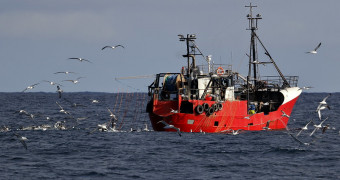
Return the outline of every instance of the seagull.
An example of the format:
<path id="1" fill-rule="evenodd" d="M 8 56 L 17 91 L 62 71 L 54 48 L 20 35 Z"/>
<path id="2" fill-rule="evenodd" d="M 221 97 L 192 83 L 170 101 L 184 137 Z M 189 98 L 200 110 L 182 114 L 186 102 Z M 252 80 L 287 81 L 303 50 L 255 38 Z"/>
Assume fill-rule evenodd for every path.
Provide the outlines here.
<path id="1" fill-rule="evenodd" d="M 60 73 L 67 74 L 71 74 L 69 73 L 77 74 L 74 72 L 65 71 L 61 72 L 56 72 L 53 74 L 62 74 Z"/>
<path id="2" fill-rule="evenodd" d="M 324 134 L 326 130 L 330 128 L 328 123 L 327 125 L 322 127 L 322 134 Z"/>
<path id="3" fill-rule="evenodd" d="M 52 81 L 44 80 L 44 82 L 47 82 L 51 85 L 55 85 L 62 86 L 60 84 Z"/>
<path id="4" fill-rule="evenodd" d="M 95 99 L 89 99 L 93 102 L 91 103 L 99 103 L 99 101 Z"/>
<path id="5" fill-rule="evenodd" d="M 77 121 L 85 120 L 89 118 L 90 117 L 79 117 L 81 118 L 76 118 Z"/>
<path id="6" fill-rule="evenodd" d="M 102 124 L 98 124 L 96 128 L 89 132 L 88 131 L 88 135 L 93 133 L 98 130 L 102 132 L 108 131 L 108 128 L 106 123 Z"/>
<path id="7" fill-rule="evenodd" d="M 62 121 L 58 121 L 54 124 L 54 128 L 60 130 L 66 130 L 65 123 L 64 125 L 65 121 L 61 122 Z"/>
<path id="8" fill-rule="evenodd" d="M 304 143 L 296 137 L 289 133 L 288 133 L 293 139 L 301 144 L 306 145 L 307 146 L 311 144 L 309 143 Z"/>
<path id="9" fill-rule="evenodd" d="M 319 106 L 321 107 L 316 110 L 318 114 L 320 121 L 321 119 L 321 110 L 323 110 L 327 108 L 329 109 L 331 108 L 327 105 L 321 105 L 323 106 Z"/>
<path id="10" fill-rule="evenodd" d="M 314 125 L 314 122 L 312 118 L 304 127 L 302 127 L 298 134 L 295 136 L 299 136 L 303 130 L 308 130 L 308 126 L 312 121 Z"/>
<path id="11" fill-rule="evenodd" d="M 322 125 L 328 118 L 329 117 L 325 118 L 319 125 L 314 125 L 315 128 L 314 129 L 310 135 L 311 137 L 316 131 L 317 130 L 319 129 L 322 128 Z"/>
<path id="12" fill-rule="evenodd" d="M 331 96 L 331 94 L 330 94 L 324 98 L 320 103 L 320 104 L 324 105 L 322 104 L 327 104 L 326 101 L 329 96 Z"/>
<path id="13" fill-rule="evenodd" d="M 305 89 L 303 90 L 308 90 L 314 87 L 306 86 L 308 87 L 303 87 L 298 89 L 300 90 Z"/>
<path id="14" fill-rule="evenodd" d="M 271 121 L 267 121 L 266 126 L 262 128 L 265 130 L 270 130 L 272 128 L 269 128 L 270 122 Z"/>
<path id="15" fill-rule="evenodd" d="M 29 114 L 29 117 L 32 119 L 36 118 L 35 117 L 33 114 Z"/>
<path id="16" fill-rule="evenodd" d="M 145 129 L 144 127 L 143 131 L 150 131 L 148 128 L 148 126 L 145 122 Z"/>
<path id="17" fill-rule="evenodd" d="M 29 115 L 29 113 L 27 111 L 23 110 L 18 110 L 20 111 L 16 111 L 15 113 L 24 114 L 25 115 Z"/>
<path id="18" fill-rule="evenodd" d="M 57 102 L 55 103 L 60 107 L 60 111 L 59 112 L 67 114 L 71 114 L 69 112 L 65 111 L 61 105 Z"/>
<path id="19" fill-rule="evenodd" d="M 180 39 L 181 37 L 183 40 L 184 36 L 185 35 L 180 34 L 178 35 Z"/>
<path id="20" fill-rule="evenodd" d="M 238 135 L 239 134 L 239 130 L 242 130 L 240 129 L 236 130 L 236 131 L 232 129 L 232 135 Z"/>
<path id="21" fill-rule="evenodd" d="M 330 105 L 329 107 L 326 101 L 329 96 L 331 96 L 331 94 L 330 94 L 324 98 L 320 103 L 319 101 L 319 104 L 316 110 L 317 114 L 318 113 L 320 121 L 321 119 L 321 110 L 323 110 L 327 108 L 330 109 Z"/>
<path id="22" fill-rule="evenodd" d="M 10 128 L 6 126 L 4 126 L 0 128 L 0 132 L 6 132 L 10 131 Z"/>
<path id="23" fill-rule="evenodd" d="M 114 119 L 116 122 L 118 120 L 115 114 L 108 108 L 107 108 L 110 114 L 111 119 Z"/>
<path id="24" fill-rule="evenodd" d="M 200 133 L 205 134 L 205 132 L 201 129 L 200 128 Z"/>
<path id="25" fill-rule="evenodd" d="M 179 128 L 178 128 L 173 125 L 171 125 L 162 120 L 158 122 L 157 123 L 157 124 L 160 123 L 164 124 L 165 126 L 162 128 L 167 129 L 172 129 L 176 130 L 179 135 L 180 136 L 181 136 L 181 132 Z"/>
<path id="26" fill-rule="evenodd" d="M 65 81 L 69 81 L 75 84 L 79 83 L 79 79 L 84 78 L 85 77 L 79 77 L 75 80 L 62 80 Z"/>
<path id="27" fill-rule="evenodd" d="M 25 141 L 29 140 L 27 138 L 16 133 L 14 134 L 22 144 L 27 151 L 27 146 Z"/>
<path id="28" fill-rule="evenodd" d="M 57 91 L 55 92 L 58 92 L 59 98 L 61 98 L 63 90 L 61 89 L 59 85 L 57 85 Z"/>
<path id="29" fill-rule="evenodd" d="M 71 59 L 77 60 L 81 62 L 85 61 L 91 63 L 92 63 L 92 62 L 86 59 L 82 58 L 68 58 Z"/>
<path id="30" fill-rule="evenodd" d="M 305 53 L 316 54 L 317 54 L 317 50 L 321 45 L 321 41 L 316 48 L 313 50 Z"/>
<path id="31" fill-rule="evenodd" d="M 23 92 L 27 91 L 25 90 L 30 90 L 34 88 L 35 86 L 39 84 L 40 83 L 36 83 L 36 84 L 31 85 L 27 87 L 27 88 L 22 91 Z"/>
<path id="32" fill-rule="evenodd" d="M 257 60 L 250 62 L 253 64 L 262 64 L 263 65 L 273 63 L 271 62 L 260 62 Z"/>
<path id="33" fill-rule="evenodd" d="M 87 107 L 84 105 L 72 102 L 69 100 L 65 98 L 63 98 L 65 101 L 71 104 L 71 107 Z"/>
<path id="34" fill-rule="evenodd" d="M 254 115 L 256 114 L 252 114 L 243 118 L 245 119 L 249 119 Z"/>
<path id="35" fill-rule="evenodd" d="M 101 49 L 103 50 L 107 48 L 115 49 L 115 48 L 119 47 L 126 48 L 122 45 L 118 45 L 114 46 L 106 46 Z"/>
<path id="36" fill-rule="evenodd" d="M 32 114 L 31 114 L 24 110 L 18 110 L 20 111 L 15 111 L 22 115 L 24 115 L 28 116 L 32 119 L 34 119 L 35 116 Z"/>
<path id="37" fill-rule="evenodd" d="M 173 110 L 175 109 L 169 108 L 171 109 L 170 113 L 178 113 L 178 110 Z"/>
<path id="38" fill-rule="evenodd" d="M 98 129 L 99 130 L 103 132 L 108 130 L 107 125 L 106 123 L 102 124 L 99 124 L 97 125 Z"/>
<path id="39" fill-rule="evenodd" d="M 282 117 L 286 117 L 289 118 L 290 116 L 286 114 L 283 110 L 281 110 L 282 114 Z"/>

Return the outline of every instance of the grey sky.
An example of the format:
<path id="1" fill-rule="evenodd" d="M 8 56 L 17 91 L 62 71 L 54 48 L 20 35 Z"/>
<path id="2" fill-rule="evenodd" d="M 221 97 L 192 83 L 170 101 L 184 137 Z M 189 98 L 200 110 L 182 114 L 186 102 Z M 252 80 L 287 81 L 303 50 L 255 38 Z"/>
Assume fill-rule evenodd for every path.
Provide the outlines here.
<path id="1" fill-rule="evenodd" d="M 205 55 L 211 54 L 215 63 L 233 64 L 233 70 L 247 74 L 247 60 L 245 55 L 249 50 L 249 42 L 250 32 L 246 30 L 248 23 L 246 16 L 249 9 L 243 7 L 251 1 L 193 0 L 173 0 L 169 1 L 161 0 L 110 0 L 104 1 L 70 0 L 36 0 L 32 1 L 2 0 L 0 4 L 0 85 L 0 92 L 20 92 L 29 85 L 45 80 L 59 81 L 81 77 L 79 85 L 68 82 L 62 82 L 64 91 L 72 92 L 83 91 L 110 92 L 144 90 L 154 79 L 146 79 L 124 80 L 122 84 L 113 79 L 119 77 L 155 74 L 161 72 L 177 72 L 187 63 L 181 56 L 185 51 L 185 45 L 178 41 L 178 34 L 195 33 L 198 38 L 196 42 Z M 340 37 L 340 26 L 338 18 L 338 9 L 340 1 L 330 0 L 325 1 L 303 0 L 273 1 L 266 0 L 251 2 L 259 7 L 253 9 L 255 14 L 260 13 L 263 18 L 259 23 L 259 29 L 258 34 L 285 75 L 299 75 L 299 86 L 310 86 L 315 87 L 308 92 L 339 92 L 340 60 L 338 56 Z M 39 91 L 53 92 L 57 89 L 46 83 L 41 83 L 31 91 Z M 68 60 L 71 57 L 81 57 L 91 60 L 93 64 Z M 316 55 L 304 54 L 313 49 L 319 42 L 323 43 Z M 123 44 L 125 48 L 100 50 L 103 46 Z M 66 76 L 61 74 L 55 75 L 56 71 L 73 71 L 79 74 Z M 200 58 L 199 63 L 205 62 Z M 135 89 L 128 87 L 132 85 Z"/>

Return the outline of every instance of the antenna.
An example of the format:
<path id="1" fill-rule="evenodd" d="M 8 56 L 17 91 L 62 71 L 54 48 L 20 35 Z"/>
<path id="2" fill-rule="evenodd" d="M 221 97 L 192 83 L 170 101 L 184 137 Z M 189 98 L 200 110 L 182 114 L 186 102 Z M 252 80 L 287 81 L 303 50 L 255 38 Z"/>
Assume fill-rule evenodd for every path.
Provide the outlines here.
<path id="1" fill-rule="evenodd" d="M 246 30 L 255 30 L 259 29 L 257 27 L 257 23 L 259 19 L 262 19 L 261 15 L 259 14 L 256 15 L 256 17 L 253 17 L 252 7 L 253 9 L 253 7 L 257 7 L 258 6 L 253 6 L 250 2 L 250 5 L 249 6 L 245 6 L 245 7 L 249 7 L 250 8 L 250 12 L 247 16 L 247 17 L 249 21 L 249 28 Z"/>

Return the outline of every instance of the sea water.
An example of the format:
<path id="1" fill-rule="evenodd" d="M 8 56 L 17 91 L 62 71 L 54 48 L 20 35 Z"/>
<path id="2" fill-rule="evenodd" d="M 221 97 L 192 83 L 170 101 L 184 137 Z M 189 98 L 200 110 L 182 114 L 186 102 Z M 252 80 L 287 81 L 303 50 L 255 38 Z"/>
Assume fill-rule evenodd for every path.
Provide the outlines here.
<path id="1" fill-rule="evenodd" d="M 313 136 L 309 136 L 314 126 L 309 125 L 309 130 L 298 135 L 298 139 L 311 145 L 303 145 L 291 138 L 286 130 L 274 131 L 258 131 L 254 132 L 244 131 L 237 135 L 224 134 L 182 133 L 181 138 L 176 132 L 166 132 L 144 131 L 145 125 L 152 130 L 145 108 L 148 98 L 147 93 L 64 93 L 63 97 L 59 99 L 57 93 L 0 93 L 0 127 L 9 127 L 9 131 L 0 131 L 0 179 L 151 179 L 288 179 L 340 179 L 340 145 L 339 140 L 340 94 L 334 92 L 327 100 L 332 110 L 322 110 L 323 119 L 328 117 L 324 124 L 329 124 L 329 128 L 323 135 L 321 130 L 317 131 Z M 329 93 L 303 93 L 298 100 L 288 123 L 289 133 L 296 135 L 303 126 L 312 118 L 317 123 L 321 123 L 315 111 L 319 102 Z M 108 108 L 119 118 L 115 128 L 121 131 L 99 131 L 97 125 L 109 122 L 111 117 Z M 15 135 L 15 134 L 27 137 L 27 151 Z M 66 129 L 60 129 L 54 128 L 54 124 L 59 121 L 64 124 Z M 30 114 L 34 114 L 32 118 L 17 111 L 24 110 Z M 57 102 L 70 114 L 61 112 Z M 43 125 L 52 127 L 43 129 L 36 128 Z M 21 130 L 28 127 L 35 127 L 35 129 Z M 95 99 L 99 103 L 91 103 Z"/>

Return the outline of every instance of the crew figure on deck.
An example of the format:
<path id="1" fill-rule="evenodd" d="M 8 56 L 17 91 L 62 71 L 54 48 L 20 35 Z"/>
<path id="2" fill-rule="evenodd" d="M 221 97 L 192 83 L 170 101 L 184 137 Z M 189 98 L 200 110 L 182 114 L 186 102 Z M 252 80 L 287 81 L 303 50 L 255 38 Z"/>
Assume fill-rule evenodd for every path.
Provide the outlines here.
<path id="1" fill-rule="evenodd" d="M 253 102 L 251 102 L 249 106 L 249 114 L 255 114 L 255 106 Z"/>

